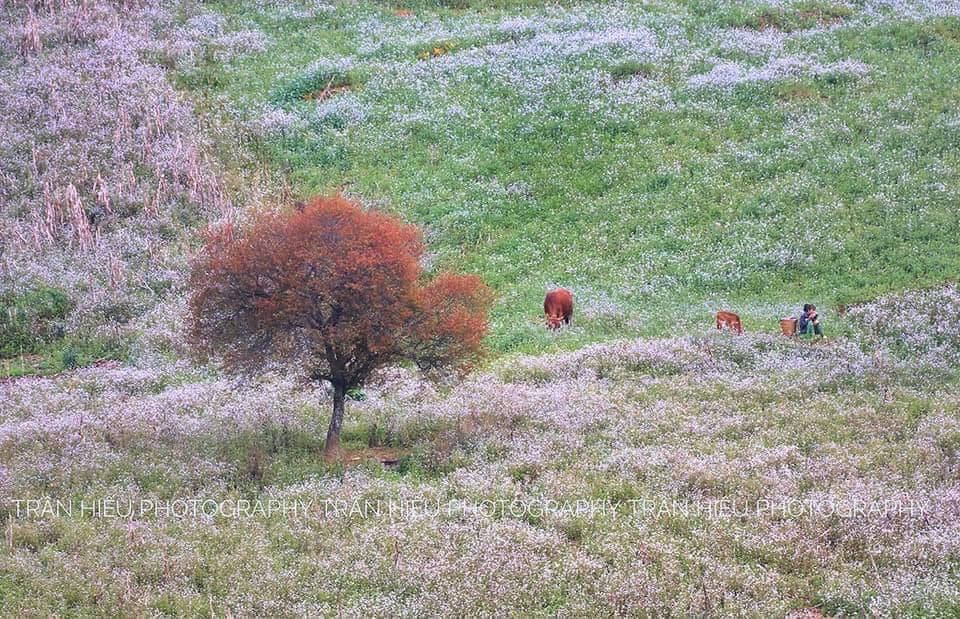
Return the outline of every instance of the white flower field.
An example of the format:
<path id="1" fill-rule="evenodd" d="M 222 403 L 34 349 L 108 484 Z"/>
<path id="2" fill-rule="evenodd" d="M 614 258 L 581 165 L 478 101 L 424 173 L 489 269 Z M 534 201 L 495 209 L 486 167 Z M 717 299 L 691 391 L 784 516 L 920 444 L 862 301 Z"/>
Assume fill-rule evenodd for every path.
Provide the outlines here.
<path id="1" fill-rule="evenodd" d="M 960 616 L 960 93 L 960 2 L 953 0 L 655 0 L 630 2 L 505 0 L 303 1 L 6 0 L 0 14 L 0 616 L 696 617 Z M 333 192 L 421 228 L 427 271 L 478 274 L 495 292 L 483 358 L 466 373 L 419 372 L 413 363 L 388 364 L 348 393 L 340 459 L 323 457 L 334 391 L 296 362 L 238 374 L 217 355 L 200 356 L 191 333 L 191 271 L 211 228 L 224 230 Z M 826 338 L 786 337 L 777 323 L 809 301 L 820 306 Z M 544 325 L 543 294 L 560 285 L 574 292 L 574 322 L 553 332 Z M 724 308 L 742 316 L 745 334 L 715 330 L 713 314 Z"/>

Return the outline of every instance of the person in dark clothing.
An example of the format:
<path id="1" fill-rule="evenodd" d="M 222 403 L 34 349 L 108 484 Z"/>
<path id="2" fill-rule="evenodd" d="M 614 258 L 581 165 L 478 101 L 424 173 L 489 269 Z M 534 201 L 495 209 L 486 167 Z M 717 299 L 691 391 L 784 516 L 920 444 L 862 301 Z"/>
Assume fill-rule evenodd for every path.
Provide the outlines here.
<path id="1" fill-rule="evenodd" d="M 800 335 L 812 336 L 812 334 L 823 338 L 823 333 L 819 317 L 815 305 L 809 303 L 804 305 L 798 320 L 798 331 Z"/>

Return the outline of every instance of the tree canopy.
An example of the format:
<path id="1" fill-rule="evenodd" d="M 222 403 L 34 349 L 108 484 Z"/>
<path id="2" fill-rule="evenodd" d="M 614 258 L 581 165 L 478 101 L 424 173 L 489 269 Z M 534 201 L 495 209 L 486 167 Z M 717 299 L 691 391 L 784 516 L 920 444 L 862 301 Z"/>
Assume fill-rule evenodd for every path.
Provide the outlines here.
<path id="1" fill-rule="evenodd" d="M 248 226 L 225 225 L 207 232 L 205 247 L 194 263 L 191 278 L 191 338 L 201 353 L 219 355 L 233 370 L 253 370 L 272 363 L 296 364 L 314 381 L 329 381 L 334 388 L 334 412 L 326 448 L 328 453 L 338 448 L 345 390 L 362 385 L 373 370 L 387 364 L 410 361 L 422 369 L 451 368 L 465 370 L 482 355 L 492 292 L 477 276 L 442 273 L 426 281 L 420 264 L 424 249 L 418 229 L 385 214 L 364 209 L 342 197 L 320 197 L 295 210 L 262 213 Z"/>

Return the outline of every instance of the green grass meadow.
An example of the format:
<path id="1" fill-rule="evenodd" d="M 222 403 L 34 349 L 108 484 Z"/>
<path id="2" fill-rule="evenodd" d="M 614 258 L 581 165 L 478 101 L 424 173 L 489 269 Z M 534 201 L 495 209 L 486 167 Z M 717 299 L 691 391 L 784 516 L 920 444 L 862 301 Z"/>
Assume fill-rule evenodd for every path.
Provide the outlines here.
<path id="1" fill-rule="evenodd" d="M 494 350 L 536 352 L 636 334 L 665 335 L 705 328 L 718 308 L 740 312 L 748 329 L 776 331 L 776 319 L 810 300 L 829 316 L 838 304 L 852 305 L 886 292 L 934 285 L 953 278 L 960 269 L 960 213 L 957 209 L 960 161 L 960 22 L 955 18 L 902 19 L 894 15 L 871 18 L 861 28 L 846 24 L 860 15 L 855 7 L 807 3 L 772 9 L 759 3 L 617 3 L 616 10 L 649 30 L 663 53 L 650 58 L 616 41 L 563 57 L 548 75 L 535 111 L 511 83 L 512 74 L 552 60 L 519 44 L 516 54 L 486 51 L 536 34 L 505 35 L 494 26 L 510 18 L 536 20 L 573 14 L 602 38 L 604 6 L 593 4 L 553 7 L 475 3 L 453 8 L 414 3 L 405 17 L 380 2 L 341 6 L 305 19 L 243 3 L 216 4 L 234 29 L 255 27 L 269 36 L 268 49 L 222 65 L 211 63 L 181 77 L 182 85 L 233 117 L 251 120 L 273 107 L 304 121 L 281 135 L 249 136 L 252 149 L 289 179 L 295 194 L 305 197 L 342 188 L 350 195 L 423 226 L 435 267 L 480 273 L 499 295 L 491 329 Z M 719 88 L 692 88 L 688 80 L 725 61 L 756 68 L 776 58 L 814 58 L 821 63 L 853 59 L 869 67 L 865 78 L 825 74 L 791 74 Z M 574 290 L 578 307 L 577 325 L 560 339 L 541 329 L 540 303 L 545 289 L 560 285 Z M 321 103 L 301 99 L 312 78 L 318 91 L 331 82 L 354 85 L 350 95 L 365 110 L 362 120 L 317 114 L 318 107 L 335 105 L 339 94 Z M 779 48 L 758 53 L 717 44 L 718 32 L 730 31 L 784 36 Z M 617 88 L 635 79 L 651 86 L 666 102 L 620 113 Z M 456 60 L 459 54 L 472 54 L 480 60 L 431 83 L 429 70 L 416 82 L 418 65 Z M 351 61 L 344 75 L 310 74 L 309 65 L 319 58 Z M 616 113 L 597 113 L 589 88 L 608 75 L 609 89 L 596 95 Z M 371 23 L 383 34 L 401 33 L 387 42 L 374 40 Z M 422 56 L 439 45 L 445 58 Z"/>

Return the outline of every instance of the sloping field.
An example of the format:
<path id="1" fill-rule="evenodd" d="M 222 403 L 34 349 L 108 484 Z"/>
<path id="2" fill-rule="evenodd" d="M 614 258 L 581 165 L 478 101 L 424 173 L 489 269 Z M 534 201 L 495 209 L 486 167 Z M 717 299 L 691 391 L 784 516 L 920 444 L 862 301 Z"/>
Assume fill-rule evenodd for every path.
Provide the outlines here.
<path id="1" fill-rule="evenodd" d="M 439 266 L 474 269 L 499 290 L 500 299 L 491 340 L 498 350 L 536 351 L 558 346 L 539 329 L 538 304 L 548 285 L 571 286 L 584 309 L 577 327 L 559 347 L 632 333 L 681 335 L 723 305 L 745 316 L 749 327 L 766 327 L 810 298 L 825 308 L 867 300 L 883 292 L 939 283 L 959 272 L 960 124 L 960 24 L 956 2 L 697 2 L 599 3 L 504 9 L 473 2 L 464 11 L 417 5 L 399 12 L 382 5 L 225 4 L 226 28 L 266 33 L 265 50 L 224 65 L 214 61 L 183 79 L 247 122 L 252 143 L 305 194 L 339 187 L 381 208 L 393 210 L 425 226 Z"/>
<path id="2" fill-rule="evenodd" d="M 960 228 L 960 4 L 951 1 L 857 2 L 442 3 L 194 2 L 17 2 L 0 4 L 0 616 L 955 616 L 960 614 L 960 295 L 957 288 Z M 497 289 L 488 361 L 466 378 L 427 381 L 406 367 L 387 368 L 347 402 L 343 462 L 325 462 L 321 451 L 331 403 L 328 389 L 304 387 L 295 367 L 239 379 L 194 359 L 184 337 L 186 276 L 202 227 L 334 189 L 423 226 L 431 269 L 473 270 Z M 776 319 L 808 300 L 822 307 L 829 338 L 810 342 L 775 335 Z M 571 287 L 578 302 L 573 327 L 548 334 L 540 313 L 543 291 L 554 284 Z M 722 306 L 742 314 L 748 334 L 717 333 L 710 318 Z"/>
<path id="3" fill-rule="evenodd" d="M 458 615 L 780 615 L 812 606 L 829 615 L 952 616 L 960 608 L 957 569 L 960 552 L 960 395 L 955 378 L 960 340 L 921 318 L 906 350 L 871 319 L 895 304 L 919 315 L 960 310 L 956 288 L 938 293 L 889 299 L 856 317 L 867 352 L 851 341 L 802 346 L 781 337 L 710 335 L 589 346 L 577 352 L 516 358 L 441 390 L 402 371 L 386 372 L 362 402 L 352 402 L 345 432 L 350 449 L 387 445 L 400 461 L 390 469 L 374 461 L 342 468 L 325 465 L 320 457 L 328 401 L 324 392 L 297 393 L 289 380 L 270 376 L 244 384 L 174 364 L 148 368 L 87 369 L 59 379 L 26 379 L 1 386 L 0 489 L 8 497 L 50 497 L 51 502 L 5 504 L 8 521 L 0 562 L 0 602 L 7 613 L 85 614 L 98 607 L 119 614 L 393 616 Z"/>

